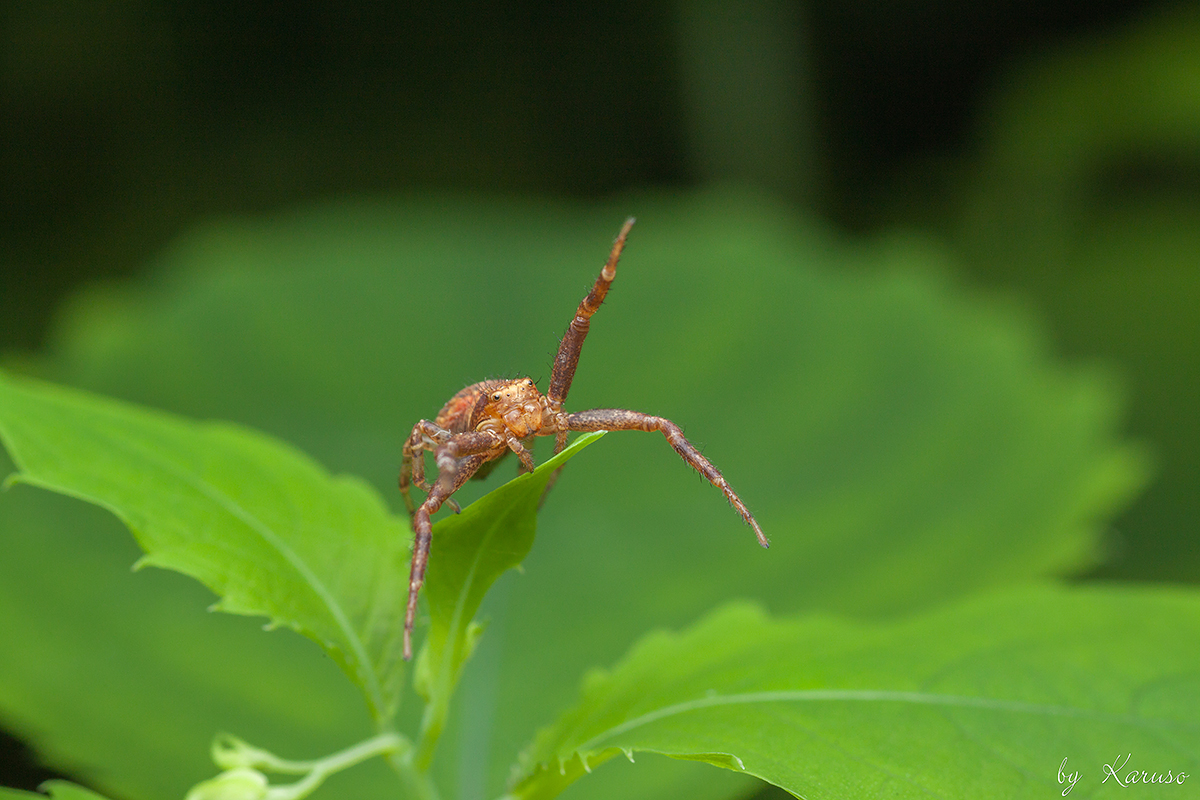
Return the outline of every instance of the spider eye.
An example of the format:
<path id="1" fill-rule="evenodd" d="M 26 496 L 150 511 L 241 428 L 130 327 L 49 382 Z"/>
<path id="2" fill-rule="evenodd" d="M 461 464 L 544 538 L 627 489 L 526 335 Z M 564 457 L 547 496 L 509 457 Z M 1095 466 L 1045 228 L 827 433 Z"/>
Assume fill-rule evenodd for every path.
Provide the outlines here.
<path id="1" fill-rule="evenodd" d="M 492 401 L 496 402 L 500 401 L 501 397 L 502 396 L 498 393 L 497 393 L 492 396 Z"/>

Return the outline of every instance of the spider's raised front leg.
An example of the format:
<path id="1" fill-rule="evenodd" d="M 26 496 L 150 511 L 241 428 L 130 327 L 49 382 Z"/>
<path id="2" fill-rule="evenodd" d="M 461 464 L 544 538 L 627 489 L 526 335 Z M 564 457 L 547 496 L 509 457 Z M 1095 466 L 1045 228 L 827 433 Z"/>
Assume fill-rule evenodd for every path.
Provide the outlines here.
<path id="1" fill-rule="evenodd" d="M 615 277 L 615 270 L 627 238 L 635 219 L 631 217 L 626 220 L 615 241 L 607 261 L 589 293 L 581 302 L 572 321 L 562 339 L 554 362 L 547 397 L 550 408 L 553 412 L 560 412 L 568 394 L 577 368 L 582 347 L 590 326 L 590 319 L 602 304 Z M 566 446 L 567 428 L 560 426 L 556 436 L 555 454 L 562 451 Z"/>
<path id="2" fill-rule="evenodd" d="M 568 430 L 575 431 L 623 430 L 660 431 L 682 458 L 722 492 L 754 532 L 762 547 L 769 547 L 769 542 L 751 513 L 719 471 L 685 438 L 680 428 L 670 420 L 639 412 L 620 409 L 595 409 L 567 415 Z"/>
<path id="3" fill-rule="evenodd" d="M 576 371 L 582 347 L 590 326 L 590 319 L 602 304 L 615 277 L 615 270 L 629 233 L 636 220 L 628 217 L 615 240 L 607 260 L 589 293 L 581 302 L 572 321 L 562 339 L 553 364 L 551 379 L 547 394 L 548 406 L 555 416 L 554 423 L 556 428 L 554 453 L 558 454 L 566 447 L 569 429 L 566 424 L 566 415 L 562 410 Z M 539 508 L 557 481 L 564 467 L 560 466 L 553 473 L 543 491 L 539 504 Z"/>

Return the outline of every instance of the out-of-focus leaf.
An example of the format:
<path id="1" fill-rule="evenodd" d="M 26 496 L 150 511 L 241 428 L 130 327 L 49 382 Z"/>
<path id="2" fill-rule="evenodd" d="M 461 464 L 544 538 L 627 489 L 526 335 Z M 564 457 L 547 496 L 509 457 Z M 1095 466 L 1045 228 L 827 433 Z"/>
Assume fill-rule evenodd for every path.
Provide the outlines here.
<path id="1" fill-rule="evenodd" d="M 1127 376 L 1132 398 L 1128 429 L 1153 444 L 1161 462 L 1156 481 L 1132 510 L 1117 520 L 1119 558 L 1100 572 L 1106 577 L 1200 581 L 1200 552 L 1192 544 L 1194 521 L 1200 514 L 1200 459 L 1200 419 L 1193 411 L 1200 403 L 1200 186 L 1200 16 L 1194 3 L 1154 10 L 1128 25 L 1080 37 L 1015 63 L 981 111 L 979 159 L 960 165 L 953 207 L 946 212 L 969 271 L 1023 294 L 1043 307 L 1064 352 L 1088 358 L 1104 358 Z M 906 207 L 924 207 L 905 195 Z"/>
<path id="2" fill-rule="evenodd" d="M 1063 48 L 1024 60 L 1008 74 L 982 116 L 982 155 L 961 188 L 962 198 L 952 213 L 960 246 L 969 254 L 971 269 L 1022 287 L 1057 305 L 1070 302 L 1069 285 L 1095 272 L 1091 242 L 1109 238 L 1113 217 L 1145 205 L 1179 209 L 1178 200 L 1190 201 L 1186 216 L 1195 215 L 1194 175 L 1200 167 L 1200 98 L 1200 16 L 1195 7 L 1184 6 L 1158 13 L 1114 33 L 1080 39 Z M 1128 273 L 1129 285 L 1136 285 L 1142 264 L 1139 258 Z M 1151 251 L 1154 247 L 1154 222 L 1145 231 Z"/>
<path id="3" fill-rule="evenodd" d="M 75 784 L 59 780 L 51 780 L 41 785 L 40 789 L 44 790 L 47 794 L 39 794 L 9 789 L 0 787 L 0 800 L 34 800 L 39 797 L 44 799 L 47 795 L 53 800 L 107 800 L 102 796 Z"/>
<path id="4" fill-rule="evenodd" d="M 609 298 L 592 323 L 569 408 L 617 406 L 658 413 L 678 421 L 739 490 L 774 542 L 763 552 L 720 496 L 680 462 L 660 437 L 621 433 L 565 472 L 541 514 L 539 540 L 521 574 L 502 577 L 481 608 L 489 630 L 465 674 L 437 769 L 448 796 L 492 796 L 501 789 L 518 743 L 572 699 L 578 674 L 595 663 L 611 663 L 649 626 L 678 626 L 732 595 L 756 598 L 778 611 L 815 608 L 869 615 L 898 613 L 985 587 L 1090 564 L 1097 530 L 1143 478 L 1137 453 L 1113 438 L 1120 404 L 1104 379 L 1054 365 L 1024 319 L 941 281 L 942 256 L 927 244 L 902 240 L 850 248 L 754 195 L 717 193 L 678 198 L 643 196 L 585 210 L 424 197 L 391 205 L 342 205 L 253 224 L 219 224 L 185 239 L 167 255 L 158 275 L 135 289 L 89 294 L 63 320 L 46 375 L 193 416 L 235 418 L 293 441 L 335 469 L 364 474 L 392 496 L 404 435 L 463 385 L 500 372 L 546 378 L 557 341 L 626 213 L 639 216 Z M 730 786 L 667 762 L 658 797 L 692 779 L 695 798 L 729 796 Z M 653 768 L 639 762 L 623 789 L 638 795 Z M 581 798 L 591 791 L 584 781 L 570 791 Z"/>
<path id="5" fill-rule="evenodd" d="M 1100 568 L 1100 575 L 1111 578 L 1200 582 L 1200 548 L 1195 547 L 1196 521 L 1200 516 L 1200 416 L 1195 413 L 1200 403 L 1200 193 L 1189 208 L 1177 202 L 1127 209 L 1098 220 L 1086 243 L 1081 242 L 1070 258 L 1067 277 L 1048 292 L 1065 346 L 1078 353 L 1099 354 L 1115 359 L 1136 389 L 1132 396 L 1129 429 L 1154 444 L 1159 463 L 1157 478 L 1135 506 L 1118 520 L 1120 558 Z"/>
<path id="6" fill-rule="evenodd" d="M 53 800 L 105 800 L 100 795 L 69 782 L 60 780 L 52 780 L 45 783 L 39 788 L 47 792 Z"/>
<path id="7" fill-rule="evenodd" d="M 130 527 L 146 554 L 139 563 L 176 570 L 197 578 L 221 597 L 215 608 L 232 613 L 268 616 L 273 624 L 291 627 L 317 641 L 359 687 L 377 723 L 388 724 L 395 712 L 402 669 L 399 635 L 406 592 L 405 531 L 368 486 L 349 478 L 332 479 L 303 455 L 260 434 L 228 424 L 199 424 L 57 386 L 0 377 L 0 437 L 18 467 L 17 480 L 92 502 L 112 511 Z"/>
<path id="8" fill-rule="evenodd" d="M 546 800 L 597 765 L 624 752 L 651 751 L 753 774 L 805 798 L 868 797 L 926 798 L 931 796 L 1028 797 L 1063 789 L 1058 767 L 1082 771 L 1076 789 L 1085 796 L 1122 796 L 1127 787 L 1106 780 L 1105 762 L 1127 780 L 1129 770 L 1189 776 L 1200 773 L 1200 678 L 1193 645 L 1200 636 L 1200 596 L 1182 590 L 1029 589 L 987 597 L 895 624 L 866 626 L 826 617 L 773 621 L 756 606 L 731 604 L 680 634 L 656 633 L 646 637 L 611 671 L 590 674 L 578 704 L 542 733 L 523 757 L 511 797 Z M 1112 758 L 1132 752 L 1127 764 Z"/>

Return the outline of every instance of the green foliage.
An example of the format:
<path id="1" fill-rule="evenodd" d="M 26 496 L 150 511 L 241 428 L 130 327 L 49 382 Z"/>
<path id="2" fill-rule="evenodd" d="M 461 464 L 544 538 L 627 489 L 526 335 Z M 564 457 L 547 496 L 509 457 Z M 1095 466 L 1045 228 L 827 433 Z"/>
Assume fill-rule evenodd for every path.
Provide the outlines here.
<path id="1" fill-rule="evenodd" d="M 1200 415 L 1200 288 L 1200 194 L 1195 176 L 1200 173 L 1200 14 L 1194 4 L 1176 4 L 1115 29 L 1083 37 L 1018 62 L 981 105 L 978 155 L 956 166 L 951 201 L 935 224 L 948 232 L 972 273 L 1019 292 L 1044 309 L 1061 349 L 1074 357 L 1101 358 L 1121 370 L 1131 388 L 1130 432 L 1154 444 L 1160 464 L 1157 479 L 1133 510 L 1121 517 L 1122 558 L 1102 571 L 1101 576 L 1195 582 L 1200 580 L 1200 549 L 1193 546 L 1194 522 L 1200 515 L 1200 458 Z M 930 204 L 904 197 L 905 209 L 925 209 Z"/>
<path id="2" fill-rule="evenodd" d="M 230 730 L 284 753 L 316 756 L 370 735 L 373 727 L 361 694 L 322 650 L 287 629 L 264 636 L 260 619 L 206 612 L 214 596 L 200 585 L 163 570 L 129 571 L 140 552 L 122 525 L 107 511 L 18 484 L 0 495 L 0 532 L 4 554 L 0 561 L 0 639 L 11 644 L 0 659 L 0 689 L 6 726 L 25 732 L 43 760 L 84 779 L 116 798 L 182 798 L 190 785 L 214 773 L 208 747 L 216 731 Z M 336 779 L 349 796 L 364 797 L 391 779 L 382 765 L 369 764 Z"/>
<path id="3" fill-rule="evenodd" d="M 52 800 L 106 800 L 102 796 L 83 788 L 65 781 L 55 780 L 46 782 L 41 787 Z M 7 789 L 0 787 L 0 800 L 34 800 L 34 798 L 44 798 L 45 795 Z"/>
<path id="4" fill-rule="evenodd" d="M 68 315 L 43 375 L 195 417 L 236 419 L 297 443 L 336 471 L 364 473 L 398 505 L 393 481 L 406 428 L 471 379 L 546 365 L 561 330 L 607 248 L 605 232 L 630 208 L 641 218 L 608 301 L 595 321 L 569 405 L 636 407 L 679 420 L 741 492 L 774 541 L 764 553 L 711 487 L 699 485 L 658 437 L 613 436 L 566 472 L 541 515 L 539 545 L 530 551 L 533 506 L 546 466 L 436 525 L 427 593 L 431 627 L 415 678 L 427 705 L 405 701 L 394 724 L 399 731 L 422 731 L 413 764 L 452 797 L 491 797 L 502 790 L 519 746 L 574 698 L 580 673 L 617 660 L 649 626 L 680 628 L 733 596 L 755 600 L 781 614 L 814 610 L 886 621 L 982 591 L 1093 563 L 1097 528 L 1145 479 L 1139 451 L 1112 439 L 1118 404 L 1104 379 L 1050 364 L 1024 324 L 930 276 L 941 258 L 924 243 L 901 240 L 852 249 L 810 230 L 760 198 L 703 194 L 691 199 L 640 197 L 627 208 L 571 213 L 530 205 L 480 207 L 451 201 L 332 208 L 252 226 L 220 225 L 179 245 L 154 280 L 134 291 L 93 293 Z M 217 729 L 227 729 L 279 752 L 321 754 L 371 734 L 391 705 L 371 706 L 375 722 L 351 705 L 333 670 L 285 636 L 254 637 L 251 628 L 187 612 L 200 602 L 194 589 L 164 578 L 119 576 L 130 550 L 100 517 L 16 487 L 0 504 L 6 546 L 22 558 L 0 561 L 0 637 L 37 644 L 0 660 L 0 712 L 56 763 L 71 765 L 127 798 L 177 796 L 212 772 L 195 755 Z M 330 477 L 292 450 L 226 425 L 184 423 L 158 441 L 178 478 L 210 467 L 187 453 L 230 447 L 237 459 L 217 459 L 219 494 L 265 502 L 325 582 L 356 598 L 352 619 L 382 686 L 399 674 L 375 665 L 396 647 L 401 598 L 404 575 L 404 529 L 363 484 Z M 139 497 L 176 522 L 142 520 L 118 505 L 137 485 L 109 497 L 97 463 L 130 480 L 144 468 L 112 465 L 130 453 L 85 436 L 74 476 L 146 538 L 156 524 L 178 532 L 196 524 L 196 495 L 159 474 Z M 747 787 L 674 762 L 639 759 L 636 769 L 607 767 L 569 790 L 572 795 L 732 797 Z M 304 603 L 280 615 L 248 562 L 244 533 L 234 535 L 228 565 L 192 552 L 173 561 L 196 575 L 206 566 L 247 586 L 208 585 L 256 600 L 255 610 L 306 629 L 328 623 L 306 582 L 284 566 Z M 369 763 L 328 781 L 327 796 L 394 795 L 396 775 Z M 380 529 L 318 536 L 347 504 Z M 114 715 L 146 751 L 113 744 Z M 113 404 L 99 401 L 84 417 L 111 427 Z M 524 559 L 524 574 L 501 579 L 482 597 L 495 575 Z M 63 665 L 89 663 L 98 671 L 82 680 Z M 51 575 L 57 589 L 42 603 L 32 597 Z M 74 394 L 53 389 L 60 413 Z M 366 537 L 363 554 L 349 553 L 352 537 Z M 56 456 L 37 469 L 67 470 Z M 367 608 L 392 625 L 386 637 Z"/>
<path id="5" fill-rule="evenodd" d="M 371 488 L 354 479 L 333 479 L 299 452 L 246 429 L 226 424 L 196 424 L 52 386 L 0 378 L 0 436 L 20 470 L 15 479 L 92 502 L 112 511 L 130 527 L 145 553 L 139 564 L 169 568 L 195 577 L 220 596 L 216 610 L 269 617 L 271 624 L 291 627 L 319 643 L 359 687 L 375 720 L 386 725 L 394 715 L 403 671 L 398 634 L 407 592 L 405 531 Z"/>
<path id="6" fill-rule="evenodd" d="M 868 626 L 822 617 L 774 621 L 756 606 L 727 605 L 680 634 L 656 633 L 646 637 L 611 671 L 590 674 L 579 703 L 540 735 L 523 757 L 512 798 L 549 798 L 604 760 L 623 752 L 650 751 L 749 772 L 804 797 L 1033 797 L 1057 786 L 1055 768 L 1063 757 L 1082 772 L 1079 794 L 1096 797 L 1116 749 L 1137 753 L 1136 765 L 1196 775 L 1200 770 L 1200 710 L 1194 644 L 1200 634 L 1200 597 L 1190 591 L 1067 590 L 1039 588 L 994 595 L 895 625 Z M 1124 790 L 1110 782 L 1102 790 L 1116 796 Z"/>
<path id="7" fill-rule="evenodd" d="M 0 375 L 0 438 L 20 470 L 9 478 L 94 503 L 115 513 L 133 531 L 146 554 L 139 562 L 195 576 L 223 597 L 213 610 L 264 615 L 313 638 L 332 656 L 361 691 L 378 728 L 388 729 L 396 706 L 383 704 L 380 686 L 397 686 L 401 665 L 396 648 L 402 631 L 407 569 L 397 554 L 400 523 L 389 515 L 371 488 L 345 478 L 333 480 L 301 455 L 262 435 L 224 424 L 204 426 L 80 392 Z M 553 472 L 575 453 L 604 434 L 586 435 L 529 475 L 519 477 L 437 527 L 438 548 L 432 553 L 428 590 L 432 627 L 421 656 L 420 693 L 428 700 L 418 756 L 428 768 L 457 679 L 479 633 L 473 618 L 487 589 L 505 571 L 519 565 L 535 538 L 537 505 Z M 367 658 L 375 640 L 384 642 L 387 660 Z"/>

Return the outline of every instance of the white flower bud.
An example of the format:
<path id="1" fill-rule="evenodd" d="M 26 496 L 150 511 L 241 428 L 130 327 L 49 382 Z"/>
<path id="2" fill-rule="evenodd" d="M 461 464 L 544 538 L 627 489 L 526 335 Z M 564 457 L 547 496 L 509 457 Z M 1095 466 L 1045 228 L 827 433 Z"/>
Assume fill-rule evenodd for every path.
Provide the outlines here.
<path id="1" fill-rule="evenodd" d="M 254 769 L 236 768 L 224 772 L 213 778 L 198 784 L 189 791 L 185 800 L 264 800 L 268 793 L 268 782 L 266 776 Z"/>

